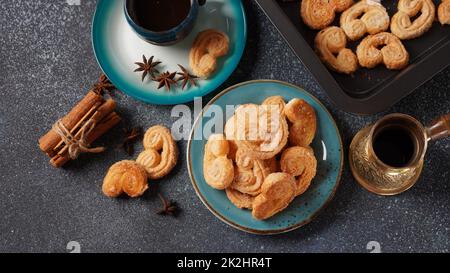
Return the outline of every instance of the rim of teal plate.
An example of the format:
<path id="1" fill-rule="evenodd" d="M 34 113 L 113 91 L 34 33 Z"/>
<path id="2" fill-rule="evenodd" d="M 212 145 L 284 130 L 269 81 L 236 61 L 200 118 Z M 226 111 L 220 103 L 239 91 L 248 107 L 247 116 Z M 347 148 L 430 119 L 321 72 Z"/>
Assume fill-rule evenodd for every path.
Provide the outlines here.
<path id="1" fill-rule="evenodd" d="M 342 138 L 336 123 L 333 117 L 326 107 L 314 96 L 302 88 L 293 84 L 276 80 L 267 80 L 263 79 L 261 80 L 253 80 L 240 83 L 227 88 L 218 94 L 205 105 L 201 112 L 195 120 L 191 131 L 189 137 L 186 154 L 188 166 L 188 171 L 191 182 L 197 195 L 210 212 L 223 222 L 239 230 L 249 233 L 259 235 L 273 235 L 286 233 L 302 227 L 306 225 L 312 221 L 327 207 L 334 197 L 338 188 L 339 187 L 342 175 L 344 163 L 344 154 Z M 284 228 L 265 230 L 249 228 L 241 225 L 232 221 L 214 209 L 212 205 L 207 200 L 200 191 L 198 187 L 197 182 L 194 177 L 192 169 L 192 162 L 190 158 L 191 152 L 191 147 L 193 136 L 198 125 L 199 120 L 202 119 L 204 114 L 214 102 L 227 93 L 241 86 L 248 85 L 254 83 L 276 83 L 290 87 L 309 97 L 321 106 L 331 120 L 339 140 L 340 152 L 340 160 L 339 169 L 335 184 L 330 194 L 321 207 L 312 214 L 306 219 L 300 222 Z"/>
<path id="2" fill-rule="evenodd" d="M 211 80 L 205 87 L 193 92 L 179 93 L 175 96 L 167 97 L 151 93 L 150 92 L 143 95 L 139 88 L 136 88 L 120 77 L 111 64 L 106 50 L 101 50 L 100 45 L 102 45 L 100 32 L 102 20 L 99 15 L 104 12 L 106 8 L 113 5 L 114 1 L 106 0 L 99 0 L 93 17 L 91 31 L 91 41 L 94 54 L 98 64 L 102 71 L 115 86 L 119 90 L 132 97 L 139 100 L 150 104 L 165 105 L 172 105 L 190 102 L 196 97 L 202 97 L 209 94 L 214 91 L 226 81 L 236 69 L 243 55 L 247 41 L 247 22 L 245 10 L 241 0 L 230 1 L 233 9 L 236 14 L 242 14 L 237 18 L 237 25 L 242 27 L 238 28 L 237 32 L 238 40 L 234 43 L 235 49 L 235 54 L 229 58 L 227 65 L 221 68 L 221 72 L 216 74 L 214 80 Z"/>

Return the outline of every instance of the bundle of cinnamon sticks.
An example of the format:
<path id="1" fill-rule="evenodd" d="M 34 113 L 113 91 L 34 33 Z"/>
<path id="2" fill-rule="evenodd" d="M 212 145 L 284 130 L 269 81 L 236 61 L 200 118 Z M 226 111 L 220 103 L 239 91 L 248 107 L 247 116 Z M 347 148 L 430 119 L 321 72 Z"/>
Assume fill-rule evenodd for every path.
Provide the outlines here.
<path id="1" fill-rule="evenodd" d="M 67 139 L 76 143 L 81 140 L 84 145 L 90 146 L 96 140 L 120 122 L 121 119 L 115 111 L 116 105 L 115 101 L 111 99 L 104 100 L 103 96 L 93 91 L 89 91 L 87 95 L 64 117 L 57 123 L 66 130 L 69 137 L 64 137 L 65 141 L 61 136 L 61 133 L 53 127 L 50 131 L 40 138 L 39 143 L 40 149 L 50 157 L 50 163 L 57 168 L 61 167 L 74 157 L 69 152 L 70 148 Z M 93 128 L 86 129 L 87 126 L 93 126 Z"/>

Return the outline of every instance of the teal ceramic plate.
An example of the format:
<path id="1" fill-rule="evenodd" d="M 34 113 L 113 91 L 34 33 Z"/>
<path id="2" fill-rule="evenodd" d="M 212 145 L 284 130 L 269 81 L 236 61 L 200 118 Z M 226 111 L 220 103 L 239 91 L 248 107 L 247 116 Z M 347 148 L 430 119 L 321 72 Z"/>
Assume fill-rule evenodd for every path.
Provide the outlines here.
<path id="1" fill-rule="evenodd" d="M 148 43 L 138 37 L 127 23 L 124 12 L 124 0 L 99 0 L 93 22 L 92 31 L 92 40 L 95 55 L 101 68 L 114 85 L 120 90 L 137 99 L 154 104 L 177 104 L 191 101 L 196 97 L 201 97 L 218 88 L 231 74 L 237 66 L 242 56 L 246 42 L 246 23 L 244 10 L 241 0 L 208 0 L 206 5 L 200 7 L 199 15 L 194 28 L 190 35 L 182 41 L 172 46 L 156 46 Z M 167 93 L 164 89 L 157 90 L 157 84 L 148 80 L 141 82 L 141 74 L 132 72 L 138 67 L 133 63 L 142 60 L 143 53 L 148 57 L 153 56 L 164 63 L 160 67 L 160 72 L 168 70 L 172 72 L 178 70 L 177 63 L 189 68 L 189 52 L 193 41 L 199 32 L 209 28 L 215 28 L 227 33 L 230 39 L 230 49 L 229 54 L 219 60 L 217 73 L 207 80 L 199 80 L 199 87 L 193 87 L 183 91 L 179 87 Z M 149 11 L 149 16 L 155 11 Z"/>
<path id="2" fill-rule="evenodd" d="M 259 80 L 242 83 L 227 89 L 220 93 L 205 106 L 202 113 L 195 122 L 187 148 L 187 157 L 190 177 L 196 192 L 202 201 L 212 213 L 227 224 L 244 231 L 257 234 L 274 234 L 286 232 L 296 229 L 310 222 L 333 197 L 340 181 L 343 164 L 343 151 L 341 139 L 338 129 L 332 117 L 325 107 L 314 97 L 299 87 L 284 82 L 265 80 Z M 225 118 L 211 113 L 216 111 L 210 105 L 216 105 L 223 109 L 228 105 L 251 103 L 260 104 L 267 96 L 282 95 L 286 101 L 296 98 L 304 99 L 313 106 L 317 114 L 318 122 L 316 137 L 312 145 L 318 162 L 317 175 L 306 193 L 296 198 L 286 210 L 265 221 L 258 221 L 253 218 L 250 211 L 238 209 L 228 199 L 224 191 L 215 190 L 206 184 L 203 175 L 203 157 L 206 140 L 194 140 L 192 136 L 200 136 L 204 126 L 212 118 L 225 120 Z"/>

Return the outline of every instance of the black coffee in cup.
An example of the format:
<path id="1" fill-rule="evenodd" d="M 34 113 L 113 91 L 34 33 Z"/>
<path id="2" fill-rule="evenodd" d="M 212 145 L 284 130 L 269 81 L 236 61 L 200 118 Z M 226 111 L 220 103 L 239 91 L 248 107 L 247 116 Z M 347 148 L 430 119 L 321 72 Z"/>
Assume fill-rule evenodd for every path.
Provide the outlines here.
<path id="1" fill-rule="evenodd" d="M 139 26 L 149 31 L 158 32 L 166 31 L 178 26 L 186 19 L 190 12 L 192 1 L 190 0 L 128 0 L 126 3 L 126 7 L 130 17 Z"/>

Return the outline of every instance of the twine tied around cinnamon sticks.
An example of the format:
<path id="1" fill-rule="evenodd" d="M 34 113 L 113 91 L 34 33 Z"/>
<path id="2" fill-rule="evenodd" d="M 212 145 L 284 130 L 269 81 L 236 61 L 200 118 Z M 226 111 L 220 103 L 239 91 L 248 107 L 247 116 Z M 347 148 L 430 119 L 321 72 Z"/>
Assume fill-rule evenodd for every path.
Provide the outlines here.
<path id="1" fill-rule="evenodd" d="M 69 113 L 53 125 L 50 131 L 40 138 L 39 143 L 39 148 L 50 157 L 50 162 L 53 166 L 58 168 L 63 166 L 69 161 L 77 158 L 82 153 L 98 153 L 104 151 L 105 147 L 90 148 L 90 145 L 97 139 L 103 135 L 120 122 L 121 118 L 115 111 L 116 105 L 115 101 L 111 98 L 105 100 L 104 97 L 96 92 L 89 91 L 87 95 L 76 105 L 72 109 Z"/>
<path id="2" fill-rule="evenodd" d="M 91 119 L 86 122 L 80 130 L 81 134 L 80 138 L 78 139 L 73 135 L 71 133 L 63 124 L 61 118 L 51 127 L 61 138 L 68 148 L 68 152 L 71 160 L 76 160 L 81 153 L 100 153 L 105 151 L 105 147 L 101 147 L 91 148 L 87 141 L 86 136 L 88 135 L 95 129 L 96 125 L 95 121 Z"/>

